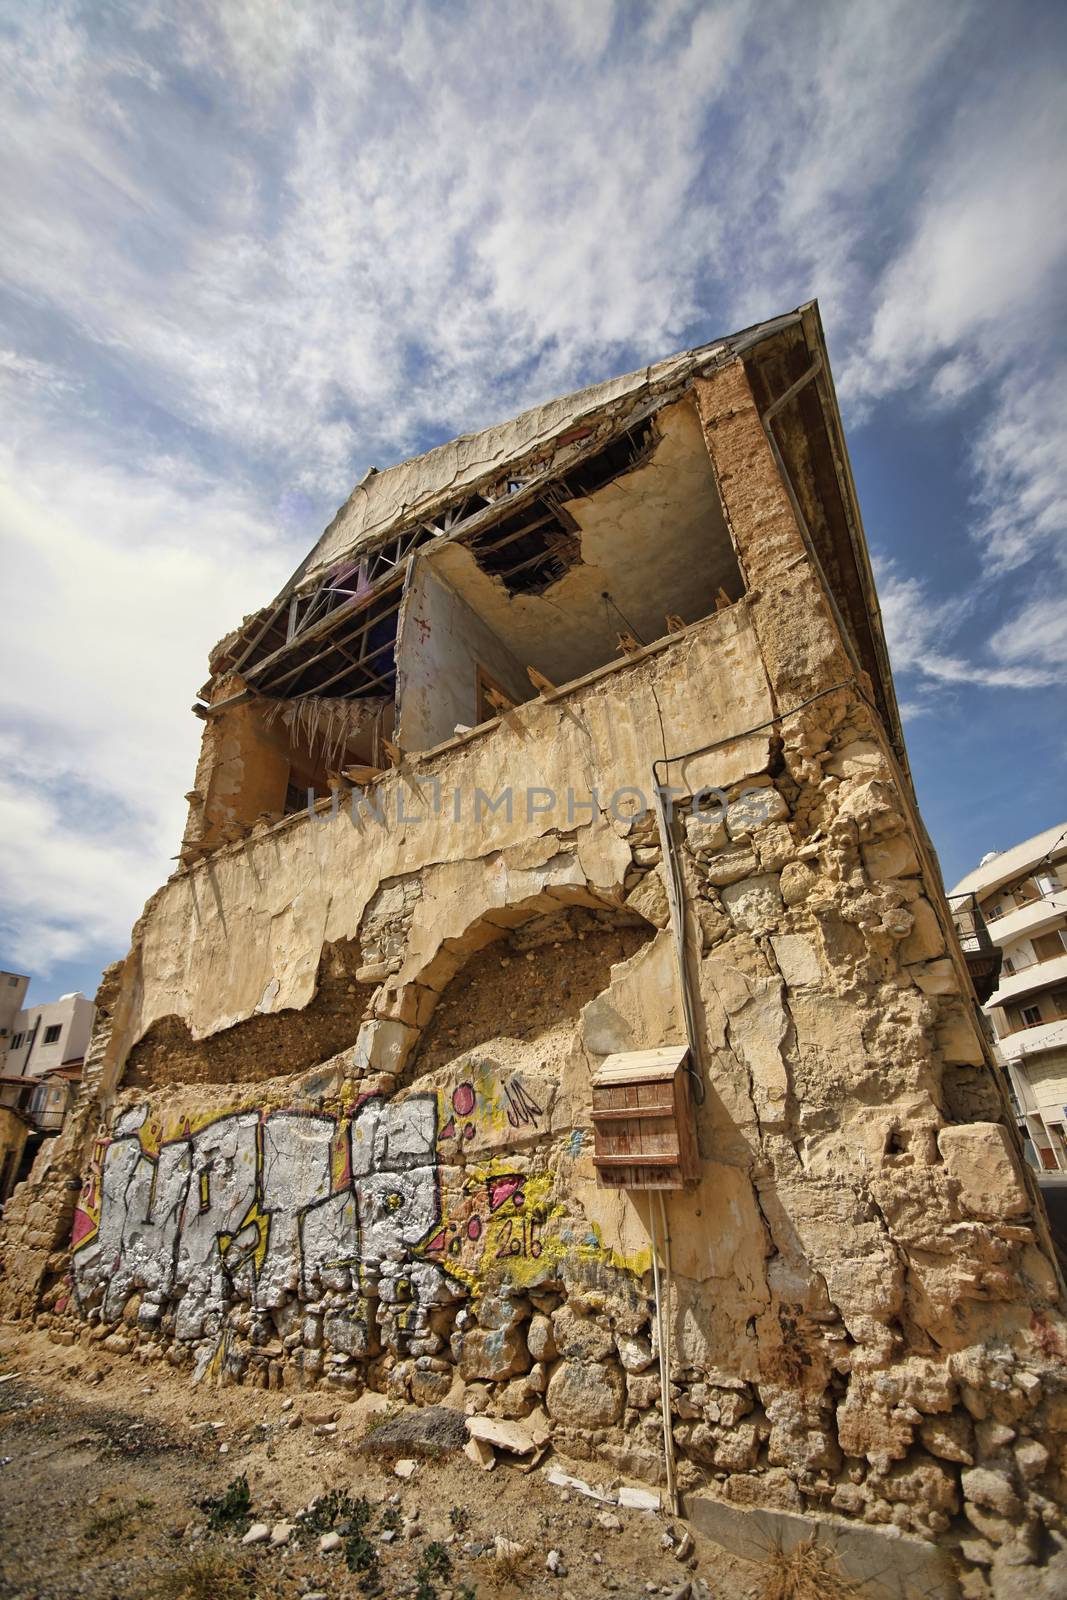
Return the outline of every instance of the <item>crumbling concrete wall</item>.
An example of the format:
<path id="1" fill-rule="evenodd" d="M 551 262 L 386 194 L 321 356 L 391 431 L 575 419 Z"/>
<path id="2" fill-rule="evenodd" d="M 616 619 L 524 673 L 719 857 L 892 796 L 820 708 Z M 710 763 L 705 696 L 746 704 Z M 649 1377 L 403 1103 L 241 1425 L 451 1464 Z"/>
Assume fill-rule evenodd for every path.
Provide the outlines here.
<path id="1" fill-rule="evenodd" d="M 624 787 L 650 788 L 652 755 L 667 758 L 706 1099 L 697 1112 L 702 1181 L 666 1199 L 673 1250 L 671 1414 L 683 1488 L 710 1482 L 729 1503 L 834 1513 L 930 1538 L 956 1537 L 969 1588 L 1043 1560 L 1067 1531 L 1067 1342 L 1039 1197 L 1019 1159 L 935 870 L 905 782 L 833 618 L 738 364 L 695 386 L 695 398 L 748 593 L 743 600 L 638 659 L 394 773 L 379 786 L 387 814 L 295 819 L 176 878 L 150 903 L 97 1034 L 83 1115 L 60 1141 L 56 1164 L 17 1194 L 5 1248 L 8 1305 L 147 1361 L 163 1358 L 224 1381 L 323 1385 L 349 1395 L 367 1385 L 424 1401 L 464 1388 L 465 1404 L 515 1417 L 543 1405 L 561 1446 L 655 1481 L 661 1436 L 646 1197 L 597 1188 L 591 1159 L 590 1076 L 605 1054 L 685 1037 L 659 833 Z M 159 1019 L 180 1016 L 192 1041 L 236 1036 L 248 1017 L 308 1006 L 324 946 L 357 940 L 369 999 L 352 1010 L 350 1044 L 308 1071 L 248 1084 L 124 1084 L 125 1064 Z M 587 981 L 553 1014 L 525 1006 L 522 977 L 569 943 L 591 947 Z M 61 1249 L 63 1182 L 84 1171 L 70 1255 Z M 727 792 L 728 807 L 694 816 L 692 797 L 709 784 Z M 476 815 L 470 800 L 508 784 L 517 803 Z M 525 791 L 540 785 L 561 797 L 555 808 L 527 811 Z M 432 779 L 465 804 L 434 808 Z"/>

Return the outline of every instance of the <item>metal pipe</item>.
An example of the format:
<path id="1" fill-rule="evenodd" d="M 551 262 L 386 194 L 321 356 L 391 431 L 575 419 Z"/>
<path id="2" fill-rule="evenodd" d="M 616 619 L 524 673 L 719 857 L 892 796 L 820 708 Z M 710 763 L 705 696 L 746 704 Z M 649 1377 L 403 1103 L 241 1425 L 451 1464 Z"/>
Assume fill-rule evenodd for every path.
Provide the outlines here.
<path id="1" fill-rule="evenodd" d="M 664 1376 L 661 1380 L 661 1391 L 665 1423 L 665 1445 L 667 1460 L 668 1492 L 672 1514 L 679 1515 L 680 1511 L 676 1482 L 673 1433 L 670 1404 L 671 1336 L 671 1300 L 672 1276 L 669 1228 L 663 1191 L 656 1191 L 663 1235 L 664 1270 L 664 1296 L 666 1303 L 666 1316 L 664 1321 L 662 1305 L 659 1311 Z"/>
<path id="2" fill-rule="evenodd" d="M 659 1363 L 665 1471 L 668 1501 L 672 1514 L 678 1514 L 673 1437 L 671 1418 L 669 1369 L 666 1351 L 667 1336 L 664 1328 L 655 1205 L 650 1191 L 649 1196 L 649 1229 L 652 1246 L 652 1256 L 656 1333 Z"/>
<path id="3" fill-rule="evenodd" d="M 700 1030 L 697 1025 L 687 953 L 685 926 L 685 896 L 684 883 L 676 852 L 672 819 L 667 810 L 665 797 L 658 784 L 654 764 L 653 769 L 653 792 L 660 843 L 667 870 L 667 884 L 670 919 L 673 932 L 683 1011 L 692 1065 L 691 1076 L 698 1088 L 695 1098 L 702 1104 L 705 1093 L 704 1064 Z"/>

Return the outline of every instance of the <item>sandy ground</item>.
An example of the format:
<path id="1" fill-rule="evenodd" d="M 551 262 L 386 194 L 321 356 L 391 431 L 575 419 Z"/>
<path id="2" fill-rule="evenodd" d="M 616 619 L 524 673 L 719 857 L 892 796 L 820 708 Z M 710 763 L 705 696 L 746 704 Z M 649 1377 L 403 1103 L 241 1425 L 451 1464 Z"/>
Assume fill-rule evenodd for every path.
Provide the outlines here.
<path id="1" fill-rule="evenodd" d="M 143 1366 L 128 1358 L 102 1359 L 94 1346 L 58 1346 L 44 1333 L 6 1329 L 0 1335 L 0 1595 L 19 1600 L 132 1597 L 163 1600 L 297 1600 L 301 1597 L 417 1596 L 419 1600 L 493 1600 L 532 1595 L 585 1600 L 585 1596 L 709 1595 L 718 1600 L 756 1600 L 763 1573 L 698 1538 L 687 1562 L 660 1545 L 668 1523 L 681 1535 L 685 1524 L 654 1513 L 614 1507 L 620 1529 L 601 1526 L 601 1505 L 545 1481 L 551 1465 L 607 1487 L 604 1470 L 550 1455 L 530 1474 L 502 1464 L 485 1473 L 459 1453 L 438 1461 L 422 1460 L 409 1482 L 361 1448 L 382 1397 L 347 1403 L 330 1394 L 190 1387 L 189 1379 L 160 1361 Z M 371 1503 L 365 1536 L 373 1551 L 371 1572 L 349 1571 L 344 1550 L 321 1555 L 318 1531 L 295 1530 L 285 1546 L 241 1545 L 241 1531 L 211 1532 L 201 1501 L 219 1498 L 242 1473 L 251 1489 L 251 1519 L 273 1525 L 288 1520 L 331 1489 Z M 522 1555 L 499 1561 L 493 1539 L 498 1534 L 523 1547 Z M 565 1571 L 554 1575 L 545 1565 L 550 1552 L 557 1551 Z M 397 1523 L 391 1543 L 381 1534 Z"/>

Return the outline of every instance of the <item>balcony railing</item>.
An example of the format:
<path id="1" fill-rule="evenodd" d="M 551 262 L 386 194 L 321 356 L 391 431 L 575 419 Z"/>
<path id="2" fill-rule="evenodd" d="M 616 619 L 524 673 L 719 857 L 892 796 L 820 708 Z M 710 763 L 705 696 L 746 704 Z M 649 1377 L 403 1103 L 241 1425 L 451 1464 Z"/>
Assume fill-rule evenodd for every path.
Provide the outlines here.
<path id="1" fill-rule="evenodd" d="M 32 1124 L 35 1131 L 43 1133 L 55 1133 L 61 1129 L 67 1110 L 66 1105 L 53 1107 L 46 1104 L 34 1103 L 39 1091 L 39 1085 L 29 1081 L 23 1088 L 9 1083 L 0 1087 L 0 1106 L 15 1110 Z"/>
<path id="2" fill-rule="evenodd" d="M 35 1127 L 38 1131 L 47 1133 L 58 1132 L 61 1128 L 66 1114 L 65 1109 L 52 1109 L 37 1111 L 31 1109 L 29 1115 Z"/>
<path id="3" fill-rule="evenodd" d="M 956 931 L 979 1001 L 984 1004 L 997 989 L 1003 953 L 991 938 L 975 894 L 949 896 L 949 905 Z"/>

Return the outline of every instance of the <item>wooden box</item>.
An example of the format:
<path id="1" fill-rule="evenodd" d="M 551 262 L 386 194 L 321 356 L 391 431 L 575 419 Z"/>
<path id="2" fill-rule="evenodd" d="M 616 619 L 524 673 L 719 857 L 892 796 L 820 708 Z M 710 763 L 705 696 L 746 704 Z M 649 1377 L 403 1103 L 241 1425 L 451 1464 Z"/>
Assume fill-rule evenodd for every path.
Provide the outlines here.
<path id="1" fill-rule="evenodd" d="M 599 1187 L 636 1190 L 679 1189 L 699 1179 L 699 1162 L 685 1044 L 611 1055 L 605 1059 L 593 1077 L 594 1164 Z"/>

